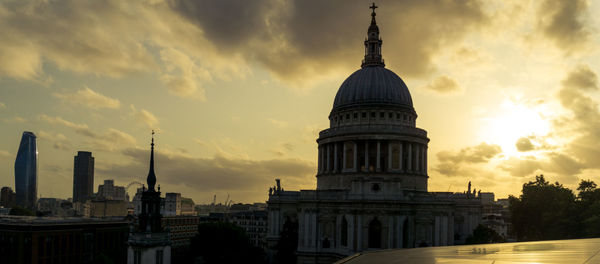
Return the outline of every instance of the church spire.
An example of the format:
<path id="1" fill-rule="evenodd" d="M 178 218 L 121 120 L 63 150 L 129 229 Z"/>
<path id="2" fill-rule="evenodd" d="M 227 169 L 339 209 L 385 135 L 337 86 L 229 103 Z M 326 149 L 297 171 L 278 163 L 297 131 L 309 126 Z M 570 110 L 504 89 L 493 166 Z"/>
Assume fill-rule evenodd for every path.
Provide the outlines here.
<path id="1" fill-rule="evenodd" d="M 384 61 L 382 58 L 381 51 L 382 41 L 379 36 L 379 30 L 376 22 L 375 15 L 376 17 L 375 9 L 379 7 L 377 7 L 374 2 L 369 8 L 373 10 L 371 14 L 372 18 L 371 23 L 368 29 L 368 36 L 364 43 L 365 47 L 365 56 L 361 66 L 362 68 L 370 66 L 385 66 Z"/>
<path id="2" fill-rule="evenodd" d="M 152 134 L 151 151 L 150 163 L 150 167 L 147 179 L 148 189 L 148 191 L 154 191 L 154 189 L 156 182 L 156 178 L 154 170 L 154 134 L 155 134 L 154 130 L 152 130 Z"/>

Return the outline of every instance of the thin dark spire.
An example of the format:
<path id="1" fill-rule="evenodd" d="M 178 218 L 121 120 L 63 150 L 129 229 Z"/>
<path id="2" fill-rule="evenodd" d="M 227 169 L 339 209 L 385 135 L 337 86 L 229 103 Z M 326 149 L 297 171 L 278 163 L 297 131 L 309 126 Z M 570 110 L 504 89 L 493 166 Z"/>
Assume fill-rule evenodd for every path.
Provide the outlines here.
<path id="1" fill-rule="evenodd" d="M 375 9 L 378 8 L 373 2 L 372 5 L 368 8 L 372 9 L 371 17 L 372 17 L 371 23 L 368 29 L 368 34 L 367 38 L 364 43 L 365 47 L 365 56 L 363 61 L 361 67 L 374 66 L 385 66 L 382 56 L 381 51 L 382 41 L 379 36 L 379 30 L 376 21 L 375 17 L 376 17 Z"/>
<path id="2" fill-rule="evenodd" d="M 152 131 L 152 136 L 151 149 L 150 166 L 148 175 L 147 179 L 148 189 L 150 191 L 154 191 L 154 189 L 156 182 L 156 178 L 154 170 L 154 135 L 155 133 L 153 129 Z"/>

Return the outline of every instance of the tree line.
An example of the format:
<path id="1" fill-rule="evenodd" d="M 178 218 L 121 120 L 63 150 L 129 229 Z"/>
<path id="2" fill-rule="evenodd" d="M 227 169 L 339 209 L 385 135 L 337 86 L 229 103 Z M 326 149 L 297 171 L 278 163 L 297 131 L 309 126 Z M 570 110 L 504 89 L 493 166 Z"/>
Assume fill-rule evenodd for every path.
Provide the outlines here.
<path id="1" fill-rule="evenodd" d="M 577 189 L 578 195 L 558 182 L 551 183 L 546 180 L 543 175 L 537 175 L 534 181 L 523 184 L 522 192 L 519 197 L 509 196 L 509 208 L 511 215 L 512 230 L 518 241 L 529 241 L 583 238 L 600 237 L 600 190 L 592 180 L 582 180 Z"/>

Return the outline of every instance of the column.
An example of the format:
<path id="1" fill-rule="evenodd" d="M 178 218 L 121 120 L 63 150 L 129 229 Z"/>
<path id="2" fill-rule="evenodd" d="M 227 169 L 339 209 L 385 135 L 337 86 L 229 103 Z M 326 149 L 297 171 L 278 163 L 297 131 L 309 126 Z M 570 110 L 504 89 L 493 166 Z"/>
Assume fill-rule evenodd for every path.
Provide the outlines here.
<path id="1" fill-rule="evenodd" d="M 354 165 L 353 168 L 354 172 L 357 172 L 358 161 L 357 158 L 358 160 L 357 151 L 358 153 L 357 144 L 358 143 L 354 142 L 354 146 L 353 153 L 354 157 L 353 164 Z"/>
<path id="2" fill-rule="evenodd" d="M 440 216 L 435 216 L 434 229 L 434 241 L 432 241 L 434 246 L 439 246 L 440 244 L 440 234 L 441 230 L 440 225 L 441 225 Z"/>
<path id="3" fill-rule="evenodd" d="M 415 166 L 414 170 L 417 172 L 421 171 L 420 170 L 420 156 L 419 151 L 420 153 L 420 146 L 419 144 L 415 144 Z"/>
<path id="4" fill-rule="evenodd" d="M 376 169 L 377 171 L 381 171 L 381 166 L 380 162 L 381 156 L 381 142 L 379 141 L 377 141 L 377 152 Z"/>
<path id="5" fill-rule="evenodd" d="M 342 161 L 342 171 L 346 170 L 347 162 L 346 154 L 347 152 L 347 148 L 345 142 L 342 142 L 343 146 Z"/>
<path id="6" fill-rule="evenodd" d="M 441 217 L 441 240 L 440 245 L 443 246 L 447 246 L 448 244 L 448 217 L 449 216 L 445 215 Z"/>
<path id="7" fill-rule="evenodd" d="M 320 145 L 318 148 L 318 173 L 319 175 L 322 171 L 322 148 Z"/>
<path id="8" fill-rule="evenodd" d="M 335 142 L 334 145 L 334 165 L 333 172 L 337 172 L 338 168 L 338 142 Z"/>
<path id="9" fill-rule="evenodd" d="M 330 173 L 331 171 L 330 159 L 331 153 L 330 154 L 331 150 L 330 144 L 327 144 L 326 149 L 327 153 L 325 154 L 327 155 L 326 158 L 327 163 L 326 164 L 326 172 Z"/>
<path id="10" fill-rule="evenodd" d="M 407 165 L 407 170 L 410 171 L 412 170 L 412 143 L 409 142 L 408 145 L 407 156 L 408 154 Z"/>
<path id="11" fill-rule="evenodd" d="M 400 141 L 399 144 L 399 154 L 398 158 L 400 159 L 399 162 L 399 169 L 402 170 L 403 168 L 403 147 L 404 145 L 402 141 Z"/>
<path id="12" fill-rule="evenodd" d="M 389 141 L 388 144 L 388 167 L 387 165 L 388 171 L 390 171 L 392 170 L 392 141 Z"/>
<path id="13" fill-rule="evenodd" d="M 427 145 L 424 145 L 423 148 L 423 174 L 427 174 Z"/>
<path id="14" fill-rule="evenodd" d="M 368 141 L 365 141 L 365 154 L 364 152 L 365 158 L 365 162 L 364 160 L 365 167 L 365 171 L 369 171 L 369 154 L 368 150 L 369 148 Z"/>
<path id="15" fill-rule="evenodd" d="M 363 232 L 362 223 L 362 215 L 358 215 L 357 224 L 356 223 L 357 237 L 357 245 L 356 252 L 359 252 L 363 250 L 362 243 L 362 230 Z"/>

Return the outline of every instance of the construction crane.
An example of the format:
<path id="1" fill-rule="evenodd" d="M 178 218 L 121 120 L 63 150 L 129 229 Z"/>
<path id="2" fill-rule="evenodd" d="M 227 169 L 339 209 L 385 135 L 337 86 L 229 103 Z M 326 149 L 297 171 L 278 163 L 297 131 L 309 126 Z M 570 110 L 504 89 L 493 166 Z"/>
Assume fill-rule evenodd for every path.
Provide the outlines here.
<path id="1" fill-rule="evenodd" d="M 227 199 L 225 201 L 224 205 L 227 206 L 230 198 L 230 194 L 228 192 Z"/>

